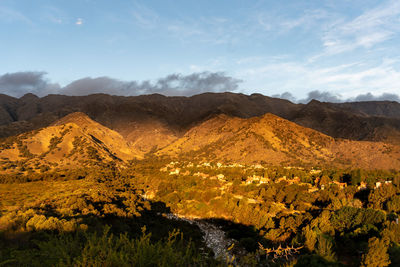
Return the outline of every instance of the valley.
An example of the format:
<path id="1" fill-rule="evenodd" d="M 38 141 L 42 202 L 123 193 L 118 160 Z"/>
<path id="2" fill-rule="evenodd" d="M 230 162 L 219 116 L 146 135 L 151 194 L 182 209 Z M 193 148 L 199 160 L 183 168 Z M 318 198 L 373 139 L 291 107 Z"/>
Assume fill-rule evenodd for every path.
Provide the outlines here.
<path id="1" fill-rule="evenodd" d="M 0 264 L 5 266 L 86 265 L 126 266 L 147 264 L 175 266 L 357 266 L 374 258 L 394 267 L 400 263 L 400 229 L 398 214 L 400 210 L 400 146 L 398 142 L 396 106 L 389 111 L 358 104 L 311 103 L 304 106 L 257 95 L 220 94 L 206 106 L 202 101 L 207 95 L 196 96 L 191 108 L 185 111 L 187 98 L 167 98 L 153 95 L 126 99 L 101 95 L 79 98 L 88 101 L 93 97 L 98 102 L 86 113 L 81 111 L 87 107 L 83 101 L 79 109 L 72 104 L 57 116 L 44 110 L 23 121 L 3 122 L 3 133 L 24 132 L 2 137 L 0 144 Z M 29 96 L 30 105 L 61 98 L 64 106 L 70 97 L 50 96 L 45 99 Z M 125 102 L 118 107 L 118 118 L 108 107 L 116 100 Z M 346 127 L 341 136 L 330 134 L 334 127 Z M 225 103 L 229 101 L 247 108 L 237 109 Z M 38 117 L 49 116 L 40 124 L 33 123 Z M 24 97 L 14 103 L 15 107 L 28 100 Z M 313 115 L 312 124 L 303 118 Z M 367 129 L 373 132 L 359 137 Z M 197 101 L 202 110 L 195 111 Z"/>
<path id="2" fill-rule="evenodd" d="M 211 0 L 192 1 L 138 0 L 120 1 L 94 0 L 0 0 L 0 101 L 0 267 L 381 267 L 400 267 L 400 49 L 400 0 L 351 1 L 347 0 L 312 1 L 304 0 L 273 1 Z"/>

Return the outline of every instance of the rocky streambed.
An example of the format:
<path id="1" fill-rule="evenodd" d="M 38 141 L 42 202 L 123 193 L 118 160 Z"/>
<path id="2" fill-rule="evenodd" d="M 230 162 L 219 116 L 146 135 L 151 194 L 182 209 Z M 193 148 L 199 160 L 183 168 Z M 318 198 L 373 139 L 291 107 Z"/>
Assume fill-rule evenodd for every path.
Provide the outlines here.
<path id="1" fill-rule="evenodd" d="M 207 247 L 211 249 L 214 253 L 215 257 L 222 260 L 233 263 L 235 258 L 233 254 L 229 248 L 233 245 L 237 243 L 234 239 L 228 238 L 223 230 L 221 230 L 218 226 L 203 220 L 188 218 L 184 216 L 181 216 L 177 214 L 167 213 L 165 217 L 172 220 L 179 220 L 187 222 L 191 224 L 195 224 L 199 227 L 203 234 L 203 239 Z"/>

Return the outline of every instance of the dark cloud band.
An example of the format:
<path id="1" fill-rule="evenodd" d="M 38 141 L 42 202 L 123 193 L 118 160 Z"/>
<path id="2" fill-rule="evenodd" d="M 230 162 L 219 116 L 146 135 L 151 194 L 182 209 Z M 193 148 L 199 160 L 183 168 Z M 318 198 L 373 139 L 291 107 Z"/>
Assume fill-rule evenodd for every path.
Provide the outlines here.
<path id="1" fill-rule="evenodd" d="M 328 92 L 318 91 L 320 90 L 315 90 L 308 93 L 307 97 L 303 99 L 298 99 L 293 96 L 290 92 L 285 92 L 281 94 L 273 95 L 272 97 L 282 98 L 289 100 L 293 102 L 302 103 L 307 103 L 314 99 L 323 102 L 339 103 L 346 102 L 350 102 L 373 101 L 396 101 L 400 103 L 400 96 L 396 94 L 388 93 L 384 93 L 380 95 L 374 95 L 370 93 L 362 94 L 355 97 L 349 98 L 342 98 L 341 95 Z"/>
<path id="2" fill-rule="evenodd" d="M 53 84 L 44 78 L 46 72 L 19 72 L 15 73 L 7 73 L 3 75 L 0 75 L 0 93 L 6 94 L 12 96 L 19 97 L 27 93 L 32 93 L 41 96 L 56 92 L 60 90 L 60 86 L 57 84 Z"/>
<path id="3" fill-rule="evenodd" d="M 206 92 L 224 92 L 228 91 L 233 92 L 239 91 L 239 84 L 243 81 L 229 76 L 222 72 L 205 72 L 195 73 L 188 75 L 176 74 L 172 74 L 154 81 L 144 81 L 140 82 L 136 81 L 122 81 L 106 77 L 91 78 L 87 77 L 74 81 L 63 88 L 58 84 L 49 82 L 45 77 L 46 72 L 17 72 L 0 75 L 0 93 L 16 97 L 20 97 L 27 93 L 32 93 L 39 96 L 44 96 L 50 94 L 58 94 L 79 96 L 100 93 L 125 96 L 131 96 L 157 93 L 169 96 L 189 96 Z M 400 102 L 400 97 L 396 94 L 387 93 L 377 96 L 370 93 L 362 94 L 352 98 L 345 99 L 340 96 L 341 95 L 315 90 L 308 93 L 307 97 L 303 99 L 296 99 L 290 92 L 286 92 L 272 96 L 300 103 L 308 103 L 313 99 L 325 102 L 332 102 L 336 103 L 354 101 L 380 101 L 387 100 Z"/>
<path id="4" fill-rule="evenodd" d="M 194 73 L 189 75 L 173 74 L 167 76 L 159 79 L 154 82 L 148 81 L 139 82 L 135 81 L 126 82 L 106 77 L 92 78 L 88 77 L 77 80 L 63 87 L 57 84 L 53 84 L 44 78 L 46 72 L 19 72 L 15 73 L 8 73 L 0 76 L 0 93 L 16 97 L 20 97 L 27 93 L 33 93 L 39 96 L 44 96 L 50 94 L 74 95 L 79 96 L 99 93 L 103 93 L 115 95 L 129 96 L 158 93 L 169 96 L 190 96 L 196 94 L 207 92 L 214 92 L 237 91 L 239 85 L 242 81 L 226 75 L 222 72 L 206 72 Z"/>

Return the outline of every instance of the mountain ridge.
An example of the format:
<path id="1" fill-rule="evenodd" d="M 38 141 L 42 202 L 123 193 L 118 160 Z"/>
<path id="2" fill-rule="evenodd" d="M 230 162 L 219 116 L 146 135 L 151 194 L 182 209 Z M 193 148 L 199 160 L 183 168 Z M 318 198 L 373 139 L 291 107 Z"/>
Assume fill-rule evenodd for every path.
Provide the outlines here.
<path id="1" fill-rule="evenodd" d="M 400 168 L 400 150 L 399 146 L 387 144 L 380 142 L 356 141 L 334 138 L 312 129 L 304 127 L 270 113 L 246 119 L 221 115 L 216 116 L 192 128 L 181 138 L 155 153 L 162 156 L 195 158 L 199 160 L 206 160 L 250 163 L 263 162 L 274 165 L 328 165 L 345 168 L 349 167 L 372 168 Z"/>
<path id="2" fill-rule="evenodd" d="M 400 169 L 400 146 L 380 142 L 356 141 L 331 137 L 313 129 L 302 126 L 273 114 L 267 113 L 257 117 L 242 118 L 224 114 L 216 114 L 192 127 L 181 136 L 176 135 L 170 139 L 164 138 L 171 133 L 159 133 L 157 129 L 151 126 L 149 131 L 137 132 L 136 142 L 128 141 L 121 134 L 102 125 L 81 112 L 74 112 L 60 119 L 50 126 L 17 136 L 8 138 L 6 142 L 0 143 L 2 147 L 0 154 L 1 163 L 11 172 L 21 170 L 21 163 L 25 166 L 23 170 L 39 171 L 41 165 L 48 166 L 55 165 L 59 168 L 69 168 L 73 165 L 84 167 L 113 162 L 122 166 L 130 160 L 155 156 L 204 161 L 204 160 L 228 162 L 251 163 L 261 162 L 272 165 L 290 165 L 333 166 L 343 168 L 354 167 L 370 169 L 378 168 L 387 169 Z M 151 139 L 158 135 L 159 146 L 154 146 L 155 142 Z"/>
<path id="3" fill-rule="evenodd" d="M 287 100 L 269 97 L 258 94 L 247 95 L 232 93 L 206 93 L 189 97 L 169 97 L 158 94 L 126 97 L 101 94 L 85 96 L 73 96 L 51 95 L 39 99 L 30 94 L 19 99 L 0 94 L 0 137 L 6 137 L 48 126 L 64 116 L 74 112 L 82 112 L 103 125 L 122 134 L 129 142 L 135 142 L 139 136 L 154 135 L 155 143 L 144 146 L 136 144 L 138 149 L 144 153 L 166 146 L 164 139 L 170 141 L 182 136 L 191 128 L 195 126 L 217 114 L 223 114 L 243 118 L 260 116 L 266 113 L 271 113 L 306 127 L 311 128 L 336 138 L 370 141 L 382 141 L 396 144 L 400 144 L 400 112 L 400 104 L 388 101 L 379 102 L 327 103 L 314 100 L 307 104 L 294 104 Z M 152 124 L 156 129 L 151 129 Z"/>
<path id="4" fill-rule="evenodd" d="M 48 169 L 58 168 L 59 169 L 73 169 L 85 167 L 99 166 L 110 163 L 117 165 L 121 165 L 129 160 L 143 158 L 143 154 L 130 146 L 120 134 L 92 120 L 83 113 L 72 113 L 61 119 L 50 126 L 16 136 L 8 138 L 0 144 L 0 162 L 3 168 L 6 173 L 16 173 L 41 172 L 43 168 Z"/>

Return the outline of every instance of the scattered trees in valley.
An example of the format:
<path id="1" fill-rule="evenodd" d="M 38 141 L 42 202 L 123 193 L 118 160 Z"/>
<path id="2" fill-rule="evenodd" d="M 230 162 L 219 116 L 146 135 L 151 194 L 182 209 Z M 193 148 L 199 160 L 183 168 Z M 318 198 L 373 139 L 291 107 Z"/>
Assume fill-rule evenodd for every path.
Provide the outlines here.
<path id="1" fill-rule="evenodd" d="M 42 258 L 48 255 L 56 255 L 59 263 L 78 266 L 93 263 L 101 265 L 124 265 L 118 260 L 124 258 L 126 264 L 138 264 L 142 259 L 156 264 L 201 265 L 205 266 L 222 264 L 221 259 L 215 260 L 205 244 L 199 229 L 186 223 L 167 219 L 162 214 L 173 213 L 192 218 L 200 218 L 218 226 L 231 238 L 237 242 L 234 250 L 237 254 L 236 265 L 267 264 L 271 266 L 290 263 L 295 266 L 317 266 L 321 264 L 328 266 L 340 266 L 345 263 L 366 266 L 386 266 L 400 264 L 399 255 L 400 229 L 397 213 L 400 209 L 400 177 L 397 171 L 367 171 L 363 170 L 309 169 L 289 167 L 244 166 L 239 164 L 226 165 L 213 163 L 171 162 L 167 159 L 132 161 L 130 167 L 124 169 L 112 164 L 106 168 L 100 167 L 59 171 L 44 170 L 39 173 L 0 176 L 0 199 L 1 203 L 0 232 L 1 248 L 0 263 L 23 264 L 30 260 L 38 262 L 42 259 L 49 265 L 55 264 L 54 257 Z M 260 249 L 258 243 L 264 248 L 290 247 L 299 248 L 299 252 L 289 258 L 272 256 Z M 22 233 L 29 241 L 29 255 L 26 247 L 15 245 L 16 233 Z M 16 182 L 26 190 L 17 194 L 11 193 Z M 139 258 L 144 249 L 149 252 L 149 258 Z M 47 185 L 48 193 L 38 189 Z M 101 246 L 93 247 L 94 241 L 101 242 Z M 102 259 L 95 258 L 100 253 L 105 253 Z M 179 235 L 173 228 L 181 229 Z M 204 250 L 203 254 L 198 251 L 201 246 Z M 33 200 L 28 192 L 36 195 Z"/>

